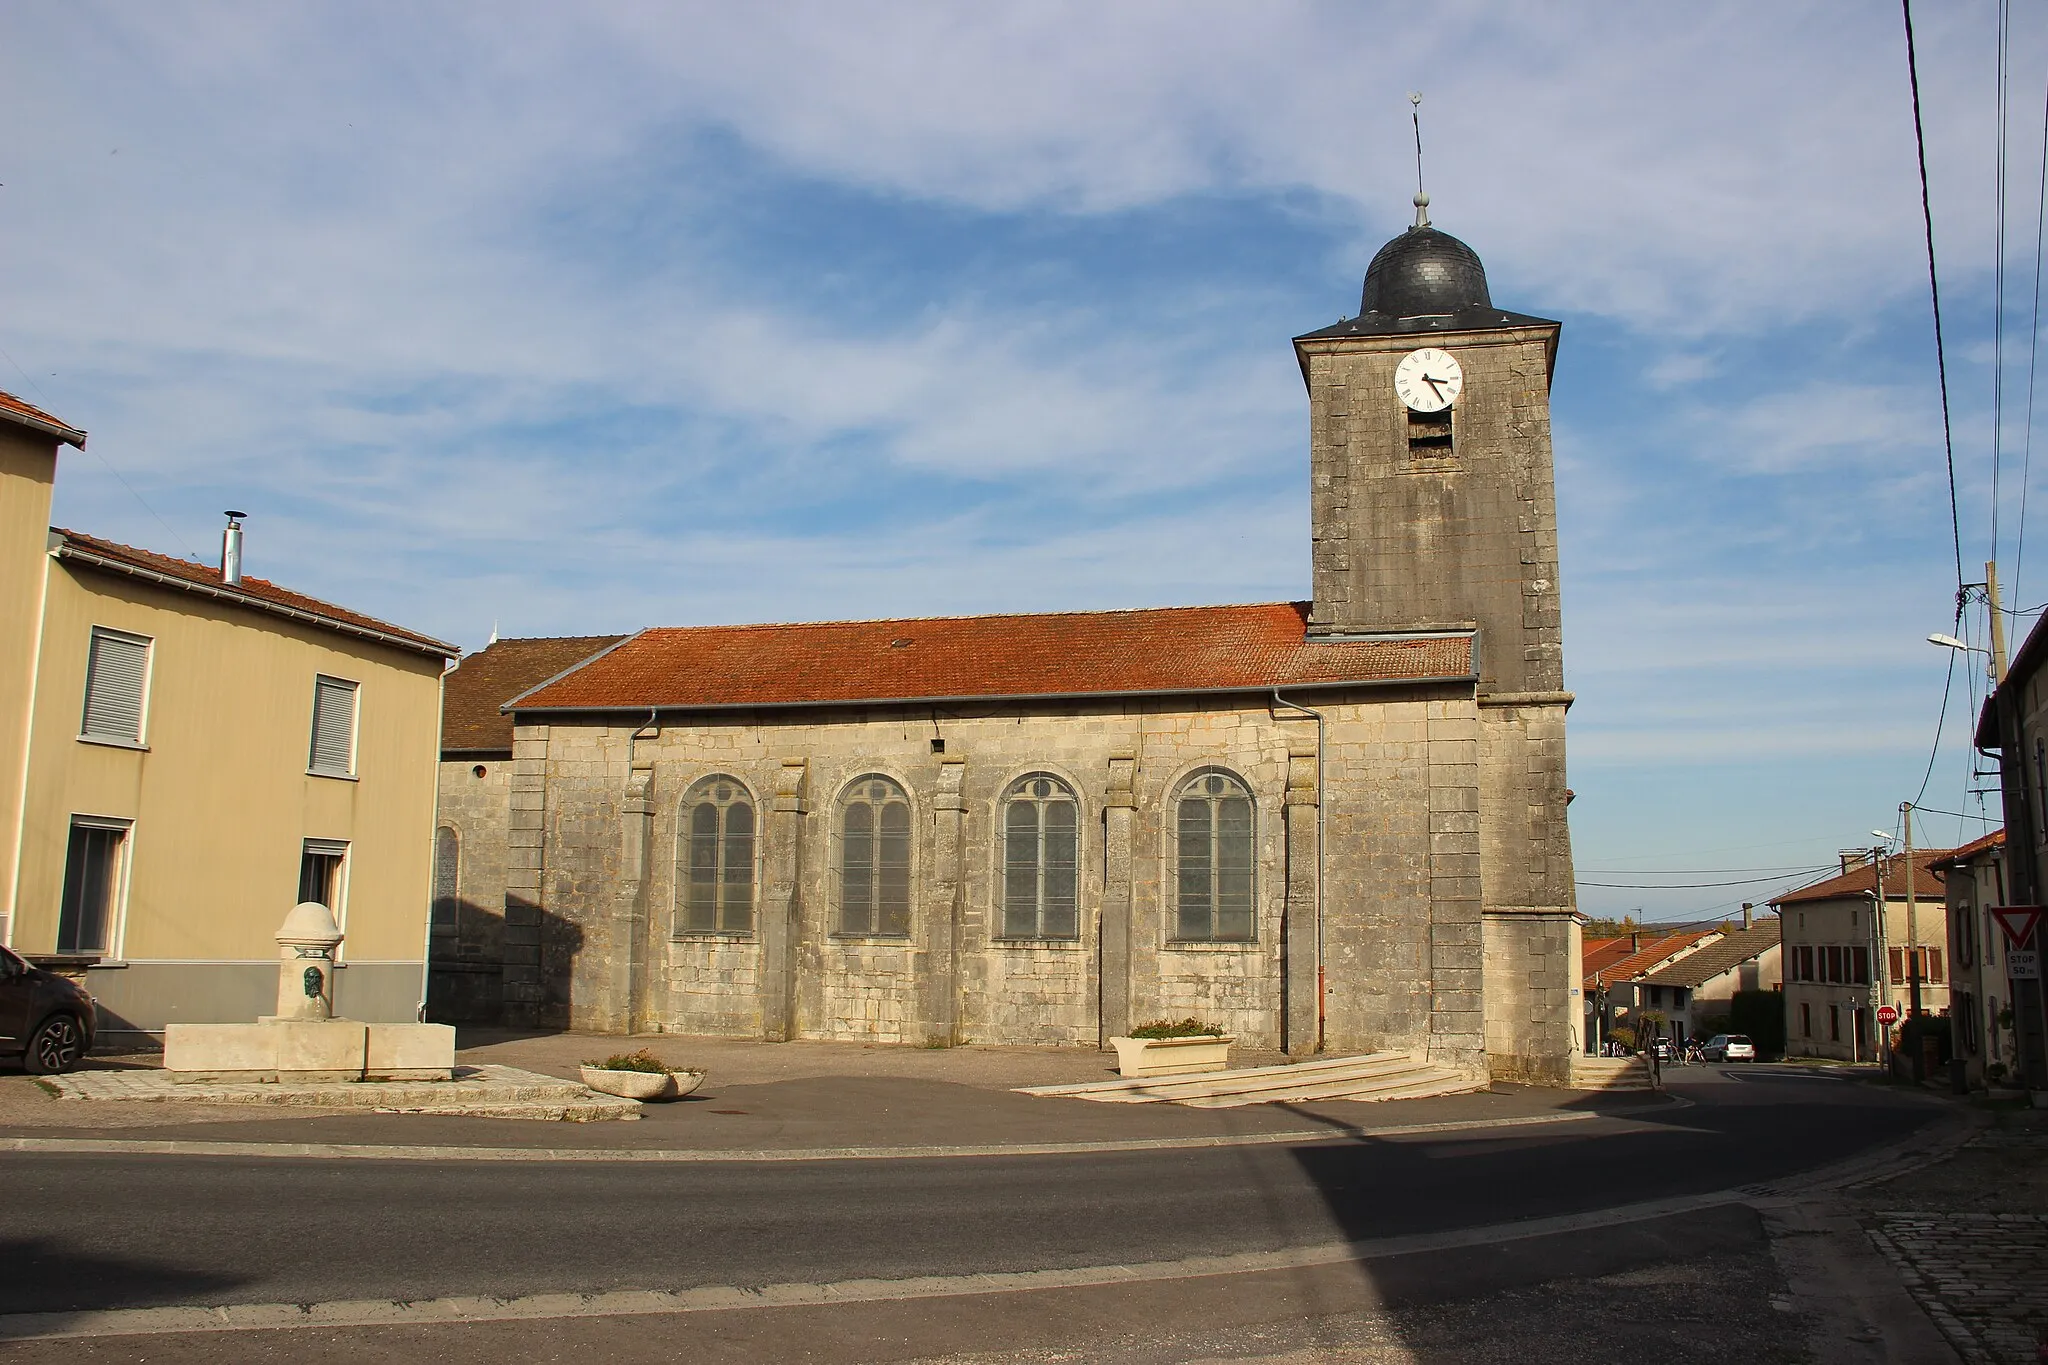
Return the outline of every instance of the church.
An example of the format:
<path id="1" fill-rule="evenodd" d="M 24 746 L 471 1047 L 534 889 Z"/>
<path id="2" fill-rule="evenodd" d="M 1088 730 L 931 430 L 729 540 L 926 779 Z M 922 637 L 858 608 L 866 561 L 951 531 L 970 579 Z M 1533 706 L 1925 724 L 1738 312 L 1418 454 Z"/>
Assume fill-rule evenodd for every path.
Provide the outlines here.
<path id="1" fill-rule="evenodd" d="M 648 629 L 626 637 L 497 641 L 447 677 L 432 956 L 438 1017 L 490 1017 L 515 1026 L 923 1044 L 1098 1045 L 1148 1019 L 1198 1017 L 1248 1045 L 1302 1054 L 1404 1050 L 1478 1076 L 1563 1084 L 1579 1048 L 1579 938 L 1567 817 L 1564 685 L 1549 392 L 1561 325 L 1494 306 L 1480 257 L 1431 223 L 1420 195 L 1415 222 L 1370 261 L 1357 316 L 1293 339 L 1308 398 L 1313 583 L 1310 602 L 1091 612 Z"/>

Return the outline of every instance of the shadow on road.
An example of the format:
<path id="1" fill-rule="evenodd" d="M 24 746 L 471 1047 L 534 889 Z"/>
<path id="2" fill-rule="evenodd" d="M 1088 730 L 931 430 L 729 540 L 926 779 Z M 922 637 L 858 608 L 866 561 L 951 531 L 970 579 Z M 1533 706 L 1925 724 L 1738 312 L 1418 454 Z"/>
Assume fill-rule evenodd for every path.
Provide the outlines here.
<path id="1" fill-rule="evenodd" d="M 0 1283 L 0 1313 L 82 1313 L 115 1301 L 125 1308 L 204 1304 L 233 1298 L 232 1292 L 246 1282 L 244 1277 L 149 1259 L 104 1255 L 78 1249 L 54 1238 L 0 1238 L 0 1265 L 7 1269 Z"/>

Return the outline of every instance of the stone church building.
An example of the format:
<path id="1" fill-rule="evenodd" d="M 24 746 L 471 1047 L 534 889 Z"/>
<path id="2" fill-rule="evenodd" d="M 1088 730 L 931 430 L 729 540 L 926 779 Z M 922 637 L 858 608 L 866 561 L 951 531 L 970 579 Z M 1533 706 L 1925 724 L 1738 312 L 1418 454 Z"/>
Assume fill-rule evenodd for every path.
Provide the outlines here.
<path id="1" fill-rule="evenodd" d="M 1252 1045 L 1298 1054 L 1403 1049 L 1493 1077 L 1562 1082 L 1579 1047 L 1578 934 L 1568 830 L 1558 556 L 1548 398 L 1560 324 L 1495 308 L 1479 257 L 1421 213 L 1369 266 L 1358 316 L 1294 339 L 1308 394 L 1314 600 L 1306 603 L 646 630 L 624 638 L 498 641 L 449 675 L 434 943 L 437 1010 L 514 1024 L 755 1037 L 1092 1046 L 1147 1019 L 1199 1016 Z"/>

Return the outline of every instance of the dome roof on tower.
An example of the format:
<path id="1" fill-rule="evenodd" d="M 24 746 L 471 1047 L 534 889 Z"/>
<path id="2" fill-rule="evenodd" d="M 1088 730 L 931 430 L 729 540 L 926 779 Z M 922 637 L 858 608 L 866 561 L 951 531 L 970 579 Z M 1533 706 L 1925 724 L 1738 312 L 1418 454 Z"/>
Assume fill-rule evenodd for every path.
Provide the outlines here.
<path id="1" fill-rule="evenodd" d="M 1365 277 L 1359 312 L 1398 318 L 1449 316 L 1465 310 L 1492 307 L 1484 267 L 1476 253 L 1462 241 L 1429 225 L 1411 227 L 1387 244 L 1373 257 Z"/>
<path id="2" fill-rule="evenodd" d="M 1556 326 L 1552 320 L 1505 311 L 1493 305 L 1485 270 L 1476 252 L 1463 241 L 1432 226 L 1427 219 L 1427 198 L 1417 195 L 1418 222 L 1387 243 L 1374 255 L 1366 273 L 1358 315 L 1298 338 L 1484 330 L 1535 325 Z"/>

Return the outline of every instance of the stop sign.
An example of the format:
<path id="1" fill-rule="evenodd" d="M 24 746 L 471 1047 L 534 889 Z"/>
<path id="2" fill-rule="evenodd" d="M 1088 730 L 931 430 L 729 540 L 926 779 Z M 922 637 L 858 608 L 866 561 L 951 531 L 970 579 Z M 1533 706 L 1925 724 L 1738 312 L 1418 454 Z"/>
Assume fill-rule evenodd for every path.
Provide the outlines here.
<path id="1" fill-rule="evenodd" d="M 1898 1011 L 1894 1006 L 1885 1005 L 1878 1008 L 1876 1015 L 1877 1020 L 1880 1025 L 1889 1026 L 1896 1023 L 1899 1017 Z"/>

